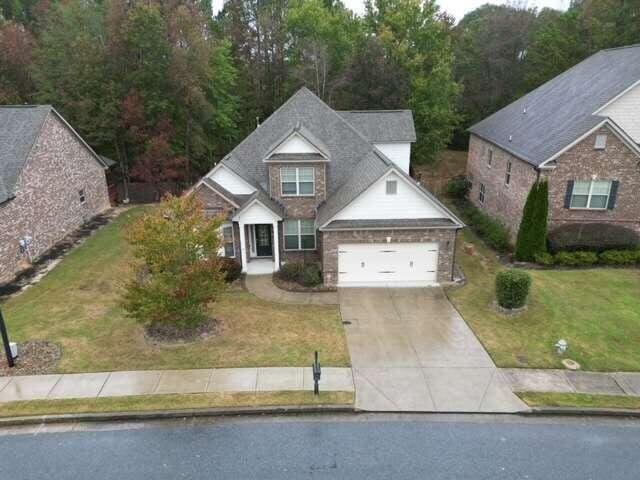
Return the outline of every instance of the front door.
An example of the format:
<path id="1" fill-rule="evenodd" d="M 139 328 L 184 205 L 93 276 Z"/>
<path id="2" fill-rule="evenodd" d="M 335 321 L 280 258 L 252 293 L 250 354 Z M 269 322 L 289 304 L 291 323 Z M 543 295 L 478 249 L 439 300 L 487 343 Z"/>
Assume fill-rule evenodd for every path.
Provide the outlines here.
<path id="1" fill-rule="evenodd" d="M 256 253 L 258 257 L 264 257 L 273 255 L 272 247 L 271 234 L 271 225 L 267 224 L 255 224 L 256 246 Z"/>

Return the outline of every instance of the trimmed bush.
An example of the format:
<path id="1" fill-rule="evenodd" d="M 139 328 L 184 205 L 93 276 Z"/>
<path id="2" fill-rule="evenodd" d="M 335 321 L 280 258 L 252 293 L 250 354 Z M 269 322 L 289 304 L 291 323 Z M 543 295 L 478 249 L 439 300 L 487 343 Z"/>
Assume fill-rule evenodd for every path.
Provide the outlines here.
<path id="1" fill-rule="evenodd" d="M 305 266 L 302 275 L 302 282 L 304 286 L 309 287 L 313 287 L 318 285 L 322 283 L 322 277 L 320 267 L 316 264 L 309 264 Z"/>
<path id="2" fill-rule="evenodd" d="M 479 210 L 469 202 L 460 202 L 458 209 L 460 215 L 465 222 L 474 229 L 478 235 L 484 239 L 490 246 L 501 252 L 505 252 L 511 249 L 509 229 L 500 221 L 485 214 Z"/>
<path id="3" fill-rule="evenodd" d="M 640 262 L 640 250 L 609 250 L 600 254 L 599 257 L 601 262 L 607 265 L 632 265 Z"/>
<path id="4" fill-rule="evenodd" d="M 548 185 L 546 180 L 534 184 L 529 193 L 524 207 L 522 220 L 520 224 L 516 242 L 515 259 L 522 261 L 533 261 L 536 255 L 546 252 L 548 207 Z"/>
<path id="5" fill-rule="evenodd" d="M 590 266 L 598 263 L 598 255 L 594 252 L 577 251 L 573 252 L 560 252 L 555 255 L 554 259 L 556 264 L 566 266 Z"/>
<path id="6" fill-rule="evenodd" d="M 221 272 L 224 272 L 224 278 L 227 283 L 231 283 L 240 277 L 242 269 L 240 264 L 237 260 L 232 258 L 223 257 L 219 259 Z"/>
<path id="7" fill-rule="evenodd" d="M 471 184 L 467 178 L 463 176 L 459 176 L 449 181 L 446 188 L 446 193 L 451 197 L 458 199 L 466 199 L 470 190 Z"/>
<path id="8" fill-rule="evenodd" d="M 640 248 L 640 235 L 634 231 L 621 226 L 601 223 L 588 223 L 584 224 L 570 224 L 564 225 L 555 229 L 550 232 L 548 237 L 549 243 L 549 247 L 552 253 L 556 253 L 562 251 L 594 251 L 599 253 L 608 250 L 636 250 Z"/>
<path id="9" fill-rule="evenodd" d="M 500 306 L 507 309 L 514 309 L 523 307 L 526 303 L 532 281 L 531 277 L 526 271 L 515 269 L 510 269 L 498 273 L 496 277 L 496 291 L 497 301 Z"/>
<path id="10" fill-rule="evenodd" d="M 303 271 L 305 267 L 303 262 L 293 261 L 288 261 L 281 266 L 278 274 L 283 280 L 297 282 L 300 280 Z"/>
<path id="11" fill-rule="evenodd" d="M 554 256 L 547 252 L 543 252 L 543 253 L 536 254 L 534 258 L 535 262 L 541 265 L 548 266 L 552 266 L 555 261 Z"/>

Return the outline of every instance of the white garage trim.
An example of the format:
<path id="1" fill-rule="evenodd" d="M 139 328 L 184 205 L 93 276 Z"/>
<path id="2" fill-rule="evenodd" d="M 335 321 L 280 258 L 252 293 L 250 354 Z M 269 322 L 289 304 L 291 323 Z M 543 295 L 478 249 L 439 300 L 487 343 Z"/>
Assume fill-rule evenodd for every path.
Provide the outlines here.
<path id="1" fill-rule="evenodd" d="M 338 246 L 338 287 L 409 287 L 437 285 L 439 252 L 437 242 L 426 242 L 424 243 L 368 243 L 342 244 Z"/>

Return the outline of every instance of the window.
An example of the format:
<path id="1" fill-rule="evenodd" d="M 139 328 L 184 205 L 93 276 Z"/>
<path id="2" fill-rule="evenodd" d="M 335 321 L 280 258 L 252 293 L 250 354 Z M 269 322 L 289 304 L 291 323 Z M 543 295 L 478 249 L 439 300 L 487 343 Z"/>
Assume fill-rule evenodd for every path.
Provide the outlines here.
<path id="1" fill-rule="evenodd" d="M 397 181 L 395 180 L 387 180 L 386 183 L 386 194 L 389 195 L 396 195 L 397 193 Z"/>
<path id="2" fill-rule="evenodd" d="M 284 225 L 284 246 L 285 250 L 313 250 L 316 248 L 315 241 L 315 228 L 313 219 L 307 219 L 303 220 L 285 220 Z"/>
<path id="3" fill-rule="evenodd" d="M 478 198 L 480 203 L 484 205 L 485 199 L 486 188 L 485 185 L 482 183 L 480 183 L 479 194 Z"/>
<path id="4" fill-rule="evenodd" d="M 605 134 L 598 134 L 596 137 L 595 143 L 595 147 L 594 148 L 598 150 L 603 150 L 606 148 L 607 140 L 607 135 Z"/>
<path id="5" fill-rule="evenodd" d="M 315 194 L 314 173 L 314 167 L 280 167 L 281 186 L 282 196 L 311 196 Z"/>
<path id="6" fill-rule="evenodd" d="M 473 174 L 469 173 L 467 179 L 467 180 L 469 184 L 469 190 L 472 190 L 473 188 L 473 181 L 474 179 Z"/>
<path id="7" fill-rule="evenodd" d="M 597 181 L 575 181 L 571 196 L 570 208 L 579 209 L 606 209 L 607 207 L 611 190 L 611 181 Z"/>
<path id="8" fill-rule="evenodd" d="M 492 166 L 493 156 L 493 150 L 491 149 L 489 149 L 487 160 L 487 166 L 490 167 Z"/>
<path id="9" fill-rule="evenodd" d="M 226 257 L 235 257 L 235 249 L 234 242 L 233 225 L 225 225 L 222 229 L 223 233 L 224 255 Z"/>
<path id="10" fill-rule="evenodd" d="M 511 174 L 512 166 L 512 162 L 508 160 L 507 164 L 505 178 L 505 184 L 508 185 L 510 184 Z"/>
<path id="11" fill-rule="evenodd" d="M 80 204 L 84 204 L 86 200 L 85 191 L 84 189 L 81 189 L 78 191 L 79 195 L 79 200 Z"/>

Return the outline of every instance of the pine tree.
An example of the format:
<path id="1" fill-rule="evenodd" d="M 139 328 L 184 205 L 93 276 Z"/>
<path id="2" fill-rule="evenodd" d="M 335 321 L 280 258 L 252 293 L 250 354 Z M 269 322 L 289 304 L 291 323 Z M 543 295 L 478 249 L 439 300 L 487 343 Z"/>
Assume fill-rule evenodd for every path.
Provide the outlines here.
<path id="1" fill-rule="evenodd" d="M 517 260 L 524 261 L 534 261 L 537 254 L 544 253 L 546 248 L 548 206 L 548 182 L 544 180 L 534 184 L 528 196 L 523 210 L 523 214 L 518 233 L 515 256 Z"/>

